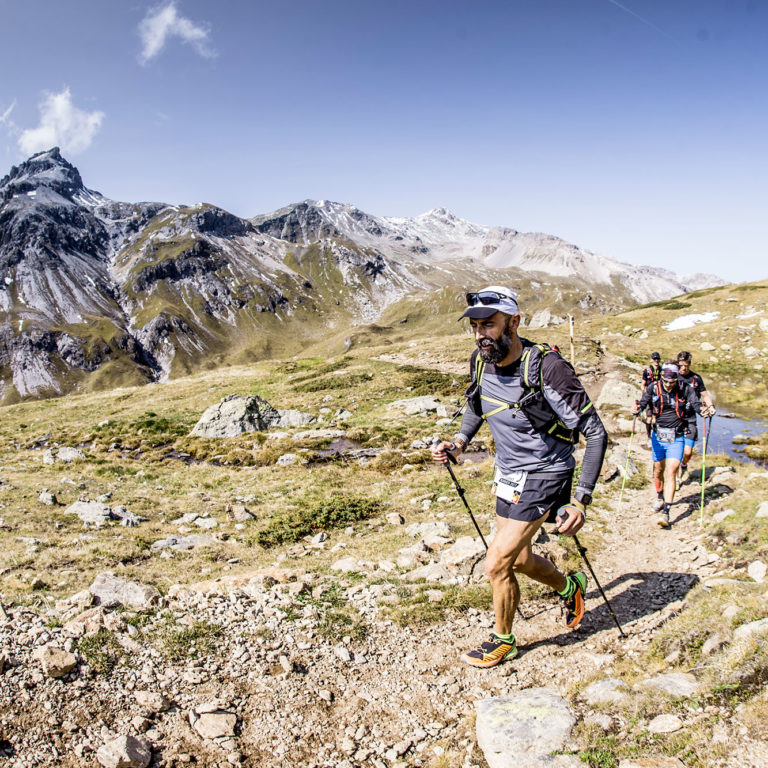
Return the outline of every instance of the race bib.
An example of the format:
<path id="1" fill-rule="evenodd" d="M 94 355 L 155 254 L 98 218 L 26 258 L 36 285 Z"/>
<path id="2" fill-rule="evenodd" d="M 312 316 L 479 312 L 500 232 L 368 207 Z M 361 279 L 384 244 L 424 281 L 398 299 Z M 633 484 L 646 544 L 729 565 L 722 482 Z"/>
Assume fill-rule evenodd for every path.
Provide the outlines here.
<path id="1" fill-rule="evenodd" d="M 657 438 L 659 442 L 666 443 L 670 443 L 674 442 L 676 437 L 674 428 L 667 428 L 657 427 Z"/>
<path id="2" fill-rule="evenodd" d="M 522 470 L 519 470 L 504 474 L 497 468 L 492 487 L 492 493 L 498 497 L 506 501 L 514 504 L 518 503 L 524 488 L 528 473 Z"/>

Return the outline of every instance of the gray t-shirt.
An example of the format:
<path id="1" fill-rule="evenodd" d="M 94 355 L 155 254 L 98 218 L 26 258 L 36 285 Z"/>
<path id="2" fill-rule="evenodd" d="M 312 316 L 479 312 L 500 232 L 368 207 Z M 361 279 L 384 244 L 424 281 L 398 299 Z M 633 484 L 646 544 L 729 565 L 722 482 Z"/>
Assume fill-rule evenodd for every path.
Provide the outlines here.
<path id="1" fill-rule="evenodd" d="M 535 429 L 526 414 L 520 409 L 504 408 L 486 418 L 496 445 L 496 465 L 504 473 L 520 469 L 531 472 L 566 473 L 575 467 L 573 454 L 575 446 Z M 605 431 L 588 396 L 570 365 L 557 354 L 548 354 L 542 357 L 543 382 L 542 393 L 547 402 L 567 428 L 584 430 L 589 445 L 591 438 L 594 446 L 588 474 L 584 487 L 591 492 L 600 470 L 606 442 Z M 461 436 L 468 442 L 476 434 L 482 423 L 481 414 L 488 414 L 500 407 L 493 399 L 509 403 L 518 402 L 525 394 L 522 385 L 520 359 L 509 366 L 486 365 L 482 378 L 481 391 L 483 398 L 470 398 L 460 429 Z M 526 340 L 521 339 L 525 347 L 532 344 Z M 474 364 L 471 372 L 474 379 Z"/>

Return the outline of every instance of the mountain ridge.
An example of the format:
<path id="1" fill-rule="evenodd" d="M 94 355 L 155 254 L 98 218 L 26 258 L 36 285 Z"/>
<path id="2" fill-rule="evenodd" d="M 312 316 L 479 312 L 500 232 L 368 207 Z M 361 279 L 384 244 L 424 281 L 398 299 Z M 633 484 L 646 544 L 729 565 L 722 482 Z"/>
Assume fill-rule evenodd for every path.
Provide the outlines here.
<path id="1" fill-rule="evenodd" d="M 246 220 L 211 204 L 180 205 L 158 202 L 127 203 L 111 200 L 86 186 L 78 170 L 55 148 L 32 156 L 0 181 L 0 402 L 60 394 L 73 389 L 153 381 L 232 361 L 295 353 L 331 337 L 336 345 L 349 343 L 351 329 L 397 313 L 398 303 L 446 287 L 445 312 L 459 286 L 479 282 L 513 283 L 527 296 L 531 313 L 543 305 L 561 304 L 561 314 L 573 306 L 611 312 L 638 301 L 638 286 L 655 286 L 654 298 L 671 296 L 691 288 L 723 283 L 715 276 L 694 276 L 686 286 L 656 267 L 635 268 L 605 259 L 552 236 L 473 224 L 440 207 L 414 218 L 377 217 L 348 204 L 307 200 Z"/>

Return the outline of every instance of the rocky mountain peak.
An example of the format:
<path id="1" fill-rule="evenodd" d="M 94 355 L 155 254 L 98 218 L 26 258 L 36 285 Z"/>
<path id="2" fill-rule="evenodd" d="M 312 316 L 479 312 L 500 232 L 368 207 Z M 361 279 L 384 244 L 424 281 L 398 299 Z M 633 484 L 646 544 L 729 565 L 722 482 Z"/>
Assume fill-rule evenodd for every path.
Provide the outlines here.
<path id="1" fill-rule="evenodd" d="M 22 194 L 37 193 L 42 188 L 46 188 L 67 199 L 71 200 L 73 196 L 85 189 L 79 171 L 62 156 L 57 146 L 49 150 L 35 154 L 18 166 L 13 166 L 7 176 L 0 180 L 0 193 L 4 202 Z"/>

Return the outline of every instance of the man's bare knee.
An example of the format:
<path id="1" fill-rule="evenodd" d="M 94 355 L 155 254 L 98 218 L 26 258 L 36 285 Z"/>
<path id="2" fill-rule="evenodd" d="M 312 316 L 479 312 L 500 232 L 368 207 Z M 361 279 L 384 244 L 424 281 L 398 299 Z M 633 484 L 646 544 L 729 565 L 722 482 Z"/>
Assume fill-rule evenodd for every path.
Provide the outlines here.
<path id="1" fill-rule="evenodd" d="M 508 555 L 501 554 L 495 551 L 491 548 L 486 555 L 485 564 L 485 570 L 486 574 L 491 581 L 495 581 L 508 576 L 512 569 L 511 569 Z"/>

